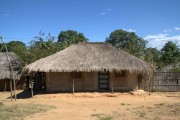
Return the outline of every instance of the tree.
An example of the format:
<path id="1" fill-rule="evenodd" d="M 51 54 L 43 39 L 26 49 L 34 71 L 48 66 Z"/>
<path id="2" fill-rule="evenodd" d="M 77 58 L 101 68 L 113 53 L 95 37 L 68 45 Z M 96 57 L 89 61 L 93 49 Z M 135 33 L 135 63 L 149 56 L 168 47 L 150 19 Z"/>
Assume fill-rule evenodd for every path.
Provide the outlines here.
<path id="1" fill-rule="evenodd" d="M 10 43 L 6 43 L 6 45 L 8 49 L 9 52 L 13 52 L 17 51 L 17 48 L 18 50 L 20 46 L 21 47 L 26 48 L 26 46 L 23 42 L 19 41 L 14 41 L 16 40 L 12 41 L 8 42 Z M 5 52 L 5 48 L 2 43 L 1 45 L 0 43 L 0 50 L 1 52 Z"/>
<path id="2" fill-rule="evenodd" d="M 29 57 L 27 57 L 32 59 L 29 59 L 27 63 L 28 63 L 28 64 L 33 62 L 41 58 L 43 58 L 47 56 L 51 55 L 56 52 L 60 51 L 62 49 L 59 43 L 58 42 L 54 42 L 55 37 L 51 36 L 50 33 L 46 36 L 44 35 L 46 34 L 40 31 L 38 36 L 34 37 L 34 40 L 31 41 L 29 46 L 28 47 L 29 55 L 28 53 Z"/>
<path id="3" fill-rule="evenodd" d="M 14 41 L 16 40 L 12 41 L 8 42 L 10 43 L 6 43 L 7 48 L 9 52 L 14 52 L 18 57 L 20 62 L 21 68 L 24 67 L 25 63 L 26 63 L 27 53 L 28 51 L 26 46 L 25 43 L 24 43 L 20 41 Z M 4 46 L 0 45 L 0 48 L 1 52 L 5 52 L 6 51 Z"/>
<path id="4" fill-rule="evenodd" d="M 172 64 L 173 62 L 174 68 L 175 69 L 176 64 L 180 59 L 180 50 L 176 44 L 171 41 L 168 41 L 163 47 L 161 50 L 161 54 L 162 54 L 161 60 L 163 61 L 164 65 Z"/>
<path id="5" fill-rule="evenodd" d="M 148 62 L 149 62 L 154 65 L 158 68 L 162 68 L 162 65 L 160 57 L 161 57 L 161 53 L 158 49 L 157 51 L 157 48 L 146 48 L 145 51 L 144 60 Z"/>
<path id="6" fill-rule="evenodd" d="M 4 50 L 4 46 L 1 42 L 0 45 L 0 52 L 3 52 L 5 49 Z"/>
<path id="7" fill-rule="evenodd" d="M 25 43 L 24 43 L 20 41 L 9 41 L 11 42 L 7 43 L 7 47 L 10 53 L 11 52 L 15 52 L 19 49 L 26 49 L 26 47 Z"/>
<path id="8" fill-rule="evenodd" d="M 65 48 L 72 44 L 82 42 L 86 42 L 89 40 L 82 34 L 84 33 L 80 33 L 76 31 L 72 30 L 68 30 L 66 31 L 61 31 L 59 35 L 58 36 L 58 42 L 60 42 L 63 48 Z"/>
<path id="9" fill-rule="evenodd" d="M 106 42 L 111 43 L 112 45 L 117 47 L 118 48 L 126 51 L 133 55 L 138 57 L 141 58 L 143 57 L 145 48 L 147 43 L 147 41 L 139 37 L 133 32 L 129 32 L 122 30 L 115 30 L 115 32 L 114 30 L 106 40 Z"/>

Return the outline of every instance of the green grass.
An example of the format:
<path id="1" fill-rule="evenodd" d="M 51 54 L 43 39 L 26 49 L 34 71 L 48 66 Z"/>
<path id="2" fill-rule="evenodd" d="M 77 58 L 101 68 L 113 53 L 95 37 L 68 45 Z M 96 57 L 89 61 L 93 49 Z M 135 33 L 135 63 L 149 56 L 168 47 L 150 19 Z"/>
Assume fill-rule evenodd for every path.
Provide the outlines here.
<path id="1" fill-rule="evenodd" d="M 0 107 L 4 105 L 2 104 L 4 103 L 0 102 Z"/>
<path id="2" fill-rule="evenodd" d="M 156 115 L 153 120 L 161 120 L 161 117 Z"/>
<path id="3" fill-rule="evenodd" d="M 102 116 L 98 118 L 100 119 L 98 120 L 112 120 L 112 116 Z"/>
<path id="4" fill-rule="evenodd" d="M 23 119 L 25 117 L 36 113 L 45 112 L 51 109 L 53 109 L 56 107 L 51 106 L 36 104 L 28 103 L 30 104 L 15 104 L 8 106 L 3 105 L 0 101 L 0 119 L 4 120 L 17 119 Z"/>
<path id="5" fill-rule="evenodd" d="M 113 120 L 113 116 L 104 114 L 93 114 L 90 116 L 94 116 L 97 117 L 97 120 Z"/>
<path id="6" fill-rule="evenodd" d="M 138 111 L 137 113 L 139 117 L 145 117 L 146 113 L 145 111 Z"/>

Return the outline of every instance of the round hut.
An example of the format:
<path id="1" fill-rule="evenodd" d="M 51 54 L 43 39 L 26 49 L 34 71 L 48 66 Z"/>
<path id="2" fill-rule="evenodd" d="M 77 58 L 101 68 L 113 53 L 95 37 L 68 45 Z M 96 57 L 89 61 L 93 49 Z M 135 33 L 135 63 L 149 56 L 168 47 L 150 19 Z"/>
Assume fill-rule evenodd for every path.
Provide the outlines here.
<path id="1" fill-rule="evenodd" d="M 8 63 L 7 57 L 5 52 L 0 52 L 0 91 L 10 90 L 10 80 L 14 79 L 13 78 L 12 72 L 10 70 L 9 61 Z M 20 64 L 16 55 L 12 52 L 8 52 L 7 54 L 11 62 L 13 70 L 14 70 L 14 77 L 17 81 L 19 79 L 20 75 Z"/>
<path id="2" fill-rule="evenodd" d="M 45 74 L 46 91 L 51 92 L 57 91 L 61 92 L 80 91 L 129 91 L 133 90 L 142 89 L 149 90 L 151 85 L 154 71 L 153 66 L 138 58 L 126 52 L 115 47 L 108 43 L 80 43 L 78 44 L 74 44 L 63 50 L 54 54 L 36 61 L 24 67 L 23 73 L 27 73 L 38 72 Z"/>

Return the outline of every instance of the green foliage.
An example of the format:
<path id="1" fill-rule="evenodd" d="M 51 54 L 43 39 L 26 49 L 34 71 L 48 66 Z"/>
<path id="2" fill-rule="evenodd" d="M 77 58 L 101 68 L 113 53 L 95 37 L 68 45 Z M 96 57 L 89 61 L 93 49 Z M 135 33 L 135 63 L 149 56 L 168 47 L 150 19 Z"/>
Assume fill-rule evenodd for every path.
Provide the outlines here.
<path id="1" fill-rule="evenodd" d="M 146 48 L 147 41 L 146 41 L 143 39 L 139 37 L 133 32 L 129 32 L 122 30 L 117 30 L 113 31 L 110 35 L 109 38 L 106 39 L 106 42 L 110 43 L 114 46 L 116 46 L 116 47 L 124 50 L 135 56 L 140 57 L 138 58 L 143 58 L 144 54 L 145 46 Z"/>
<path id="2" fill-rule="evenodd" d="M 97 117 L 98 120 L 112 120 L 113 118 L 113 116 L 104 114 L 93 114 L 90 116 Z"/>
<path id="3" fill-rule="evenodd" d="M 138 111 L 137 113 L 139 117 L 145 117 L 146 113 L 145 111 Z"/>
<path id="4" fill-rule="evenodd" d="M 26 46 L 23 42 L 19 41 L 12 41 L 8 43 L 7 46 L 9 52 L 13 52 L 17 51 L 21 49 L 25 50 L 26 48 Z"/>
<path id="5" fill-rule="evenodd" d="M 50 35 L 50 32 L 47 37 L 44 36 L 45 34 L 41 32 L 38 34 L 40 35 L 33 38 L 35 39 L 31 41 L 29 46 L 28 48 L 29 54 L 28 58 L 32 58 L 26 63 L 31 63 L 41 58 L 43 58 L 47 56 L 52 55 L 52 54 L 61 50 L 61 47 L 59 43 L 58 42 L 54 42 L 54 40 L 55 38 Z"/>
<path id="6" fill-rule="evenodd" d="M 26 62 L 26 58 L 28 53 L 28 50 L 26 46 L 23 42 L 19 41 L 11 41 L 8 43 L 6 43 L 7 48 L 9 52 L 13 52 L 17 55 L 20 62 L 21 67 L 23 67 L 24 66 Z M 6 50 L 3 44 L 0 45 L 0 49 L 1 51 L 0 52 L 5 52 Z"/>
<path id="7" fill-rule="evenodd" d="M 86 42 L 89 40 L 82 34 L 84 33 L 79 33 L 76 31 L 72 30 L 69 30 L 65 31 L 61 31 L 59 35 L 58 36 L 58 42 L 63 46 L 61 47 L 65 48 L 71 45 L 72 44 L 82 42 Z"/>
<path id="8" fill-rule="evenodd" d="M 21 63 L 22 68 L 23 67 L 27 64 L 29 64 L 39 59 L 53 54 L 65 48 L 74 43 L 82 42 L 86 42 L 89 40 L 81 33 L 76 32 L 78 31 L 67 30 L 69 31 L 63 31 L 59 34 L 58 38 L 58 42 L 54 42 L 55 38 L 56 37 L 51 36 L 50 33 L 46 36 L 44 35 L 46 34 L 40 31 L 38 36 L 34 37 L 34 38 L 31 42 L 30 40 L 29 46 L 26 46 L 23 42 L 19 41 L 12 41 L 6 44 L 9 52 L 13 52 L 18 56 Z M 6 51 L 4 45 L 2 44 L 0 44 L 0 52 L 4 52 Z"/>
<path id="9" fill-rule="evenodd" d="M 26 65 L 31 63 L 39 59 L 50 55 L 61 50 L 61 48 L 60 43 L 56 42 L 54 42 L 55 37 L 51 36 L 50 33 L 49 33 L 46 37 L 44 33 L 40 32 L 38 36 L 34 37 L 34 40 L 31 41 L 29 45 L 30 46 L 26 46 L 23 42 L 19 41 L 12 41 L 8 43 L 6 43 L 7 47 L 9 52 L 14 52 L 19 58 L 20 63 L 22 68 Z M 1 52 L 5 52 L 6 51 L 3 44 L 0 44 L 0 48 Z"/>
<path id="10" fill-rule="evenodd" d="M 162 60 L 163 60 L 165 65 L 167 65 L 175 62 L 179 59 L 180 53 L 180 51 L 177 45 L 171 41 L 168 41 L 165 45 L 161 50 L 162 54 Z"/>
<path id="11" fill-rule="evenodd" d="M 6 43 L 6 45 L 8 49 L 9 52 L 13 52 L 17 51 L 22 48 L 25 49 L 26 49 L 26 46 L 23 42 L 19 41 L 11 41 L 8 43 Z M 5 52 L 6 50 L 3 44 L 0 44 L 0 52 Z"/>
<path id="12" fill-rule="evenodd" d="M 180 61 L 180 50 L 176 44 L 171 41 L 168 41 L 165 45 L 161 50 L 162 58 L 161 56 L 161 61 L 162 61 L 164 65 L 173 64 L 173 70 L 177 69 L 176 68 L 176 63 Z"/>
<path id="13" fill-rule="evenodd" d="M 0 44 L 0 52 L 3 52 L 5 49 L 3 44 L 1 42 Z"/>
<path id="14" fill-rule="evenodd" d="M 118 48 L 126 51 L 135 56 L 145 60 L 146 61 L 151 63 L 156 66 L 157 69 L 159 69 L 163 68 L 163 66 L 174 63 L 173 64 L 174 68 L 172 69 L 175 71 L 179 71 L 180 68 L 177 68 L 176 62 L 177 64 L 180 60 L 180 50 L 176 44 L 170 41 L 166 43 L 164 47 L 160 50 L 162 51 L 157 50 L 157 48 L 146 48 L 147 41 L 139 37 L 133 32 L 129 32 L 122 30 L 114 30 L 106 40 L 106 42 L 110 43 Z"/>
<path id="15" fill-rule="evenodd" d="M 148 62 L 149 62 L 154 65 L 158 68 L 162 68 L 161 59 L 161 53 L 158 49 L 157 51 L 157 48 L 146 48 L 145 51 L 144 60 Z"/>
<path id="16" fill-rule="evenodd" d="M 180 48 L 174 43 L 170 41 L 166 43 L 164 47 L 160 51 L 155 48 L 146 48 L 147 41 L 139 37 L 133 32 L 129 32 L 122 30 L 114 30 L 109 36 L 106 40 L 105 42 L 111 43 L 114 46 L 120 49 L 124 50 L 137 57 L 144 59 L 144 60 L 153 64 L 157 67 L 155 68 L 161 69 L 163 66 L 168 65 L 173 63 L 173 71 L 178 72 L 180 72 L 180 67 L 177 66 L 177 64 L 180 60 Z M 20 41 L 12 41 L 8 43 L 6 43 L 7 47 L 10 52 L 13 52 L 18 56 L 21 63 L 21 67 L 23 67 L 27 64 L 29 64 L 41 58 L 43 58 L 50 55 L 62 50 L 72 44 L 78 43 L 81 42 L 87 42 L 88 40 L 83 34 L 73 30 L 68 30 L 66 31 L 61 31 L 58 36 L 58 42 L 54 42 L 55 38 L 55 37 L 51 36 L 50 33 L 46 36 L 45 33 L 44 33 L 40 31 L 38 35 L 30 42 L 28 46 L 22 42 Z M 0 44 L 0 52 L 5 52 L 4 44 Z"/>
<path id="17" fill-rule="evenodd" d="M 174 72 L 180 72 L 180 59 L 178 59 L 177 62 L 174 63 L 169 66 L 172 66 L 171 71 Z"/>

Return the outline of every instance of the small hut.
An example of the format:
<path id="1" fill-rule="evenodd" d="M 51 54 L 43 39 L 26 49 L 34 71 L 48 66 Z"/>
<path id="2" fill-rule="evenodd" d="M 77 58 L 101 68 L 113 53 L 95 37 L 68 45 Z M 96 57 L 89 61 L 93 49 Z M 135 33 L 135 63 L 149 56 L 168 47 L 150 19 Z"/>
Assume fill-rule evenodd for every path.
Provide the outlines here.
<path id="1" fill-rule="evenodd" d="M 10 70 L 9 61 L 8 63 L 7 57 L 5 52 L 0 52 L 0 91 L 6 90 L 10 90 L 10 81 L 12 78 L 12 72 Z M 14 72 L 14 77 L 17 81 L 19 79 L 20 75 L 20 64 L 18 60 L 16 55 L 12 52 L 8 52 L 7 54 L 11 62 Z"/>
<path id="2" fill-rule="evenodd" d="M 151 88 L 146 85 L 151 85 L 151 81 L 153 77 L 154 70 L 153 66 L 138 58 L 133 56 L 126 52 L 115 47 L 108 43 L 80 43 L 78 44 L 74 44 L 67 48 L 61 51 L 49 56 L 36 61 L 24 67 L 23 73 L 42 72 L 46 76 L 45 80 L 46 86 L 46 92 L 53 92 L 57 91 L 61 92 L 80 91 L 128 91 L 140 89 L 144 89 L 147 90 Z"/>

